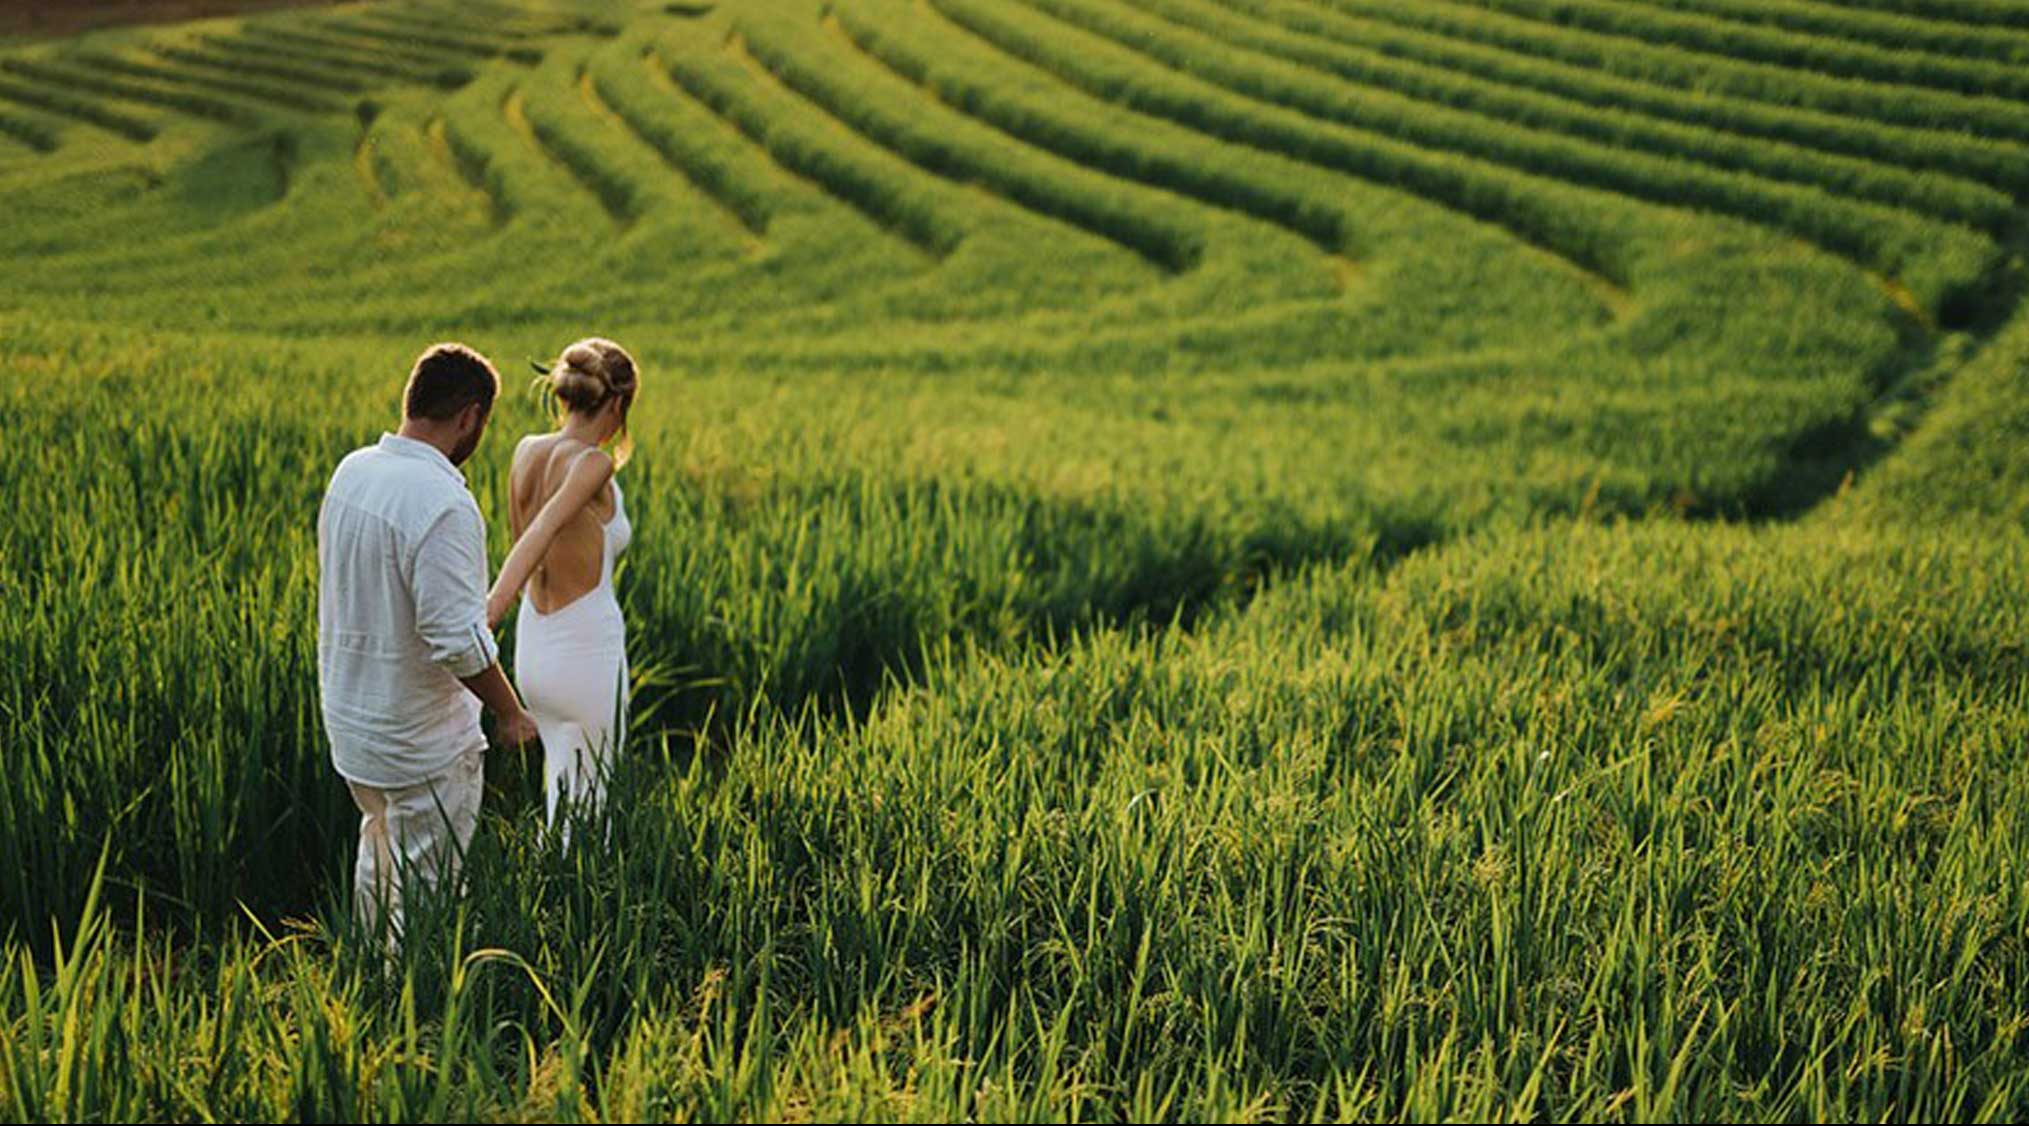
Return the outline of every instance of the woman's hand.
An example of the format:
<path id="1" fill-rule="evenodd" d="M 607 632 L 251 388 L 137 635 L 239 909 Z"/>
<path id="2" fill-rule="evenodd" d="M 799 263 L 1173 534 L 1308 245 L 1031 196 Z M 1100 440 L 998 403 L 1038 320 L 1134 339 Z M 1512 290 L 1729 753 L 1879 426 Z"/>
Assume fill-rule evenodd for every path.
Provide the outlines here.
<path id="1" fill-rule="evenodd" d="M 513 607 L 515 600 L 513 594 L 503 589 L 497 588 L 487 596 L 486 605 L 486 617 L 489 630 L 496 630 Z"/>

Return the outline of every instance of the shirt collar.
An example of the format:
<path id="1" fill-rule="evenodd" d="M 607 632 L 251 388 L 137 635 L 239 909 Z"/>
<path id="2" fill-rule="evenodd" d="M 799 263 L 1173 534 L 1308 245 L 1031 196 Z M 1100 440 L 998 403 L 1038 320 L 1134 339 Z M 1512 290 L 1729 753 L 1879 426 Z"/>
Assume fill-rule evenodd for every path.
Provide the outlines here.
<path id="1" fill-rule="evenodd" d="M 379 449 L 392 455 L 412 458 L 427 462 L 447 473 L 462 484 L 466 484 L 466 479 L 461 471 L 451 463 L 441 450 L 431 444 L 394 433 L 384 432 L 378 444 Z"/>

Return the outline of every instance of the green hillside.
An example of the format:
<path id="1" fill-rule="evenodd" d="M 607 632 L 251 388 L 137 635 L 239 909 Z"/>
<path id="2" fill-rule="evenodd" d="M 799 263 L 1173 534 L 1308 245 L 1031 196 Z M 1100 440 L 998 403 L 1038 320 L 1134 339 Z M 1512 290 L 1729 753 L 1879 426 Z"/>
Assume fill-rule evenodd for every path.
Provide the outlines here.
<path id="1" fill-rule="evenodd" d="M 731 0 L 714 4 L 387 0 L 0 43 L 0 741 L 0 1080 L 0 1117 L 37 1120 L 1092 1119 L 2020 1120 L 2029 1097 L 2029 39 L 2029 0 Z M 466 900 L 385 966 L 345 922 L 356 810 L 330 765 L 315 693 L 315 509 L 332 466 L 396 422 L 401 378 L 424 345 L 458 338 L 496 359 L 512 390 L 467 472 L 505 555 L 507 451 L 544 422 L 525 364 L 593 332 L 629 346 L 645 372 L 626 484 L 637 535 L 620 574 L 636 700 L 610 848 L 561 854 L 543 835 L 540 760 L 496 751 Z"/>

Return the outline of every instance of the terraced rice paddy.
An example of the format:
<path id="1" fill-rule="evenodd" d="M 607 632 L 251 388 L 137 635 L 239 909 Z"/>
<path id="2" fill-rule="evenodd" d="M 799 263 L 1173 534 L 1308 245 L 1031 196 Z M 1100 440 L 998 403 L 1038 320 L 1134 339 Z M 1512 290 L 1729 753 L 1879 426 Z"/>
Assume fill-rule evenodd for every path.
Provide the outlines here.
<path id="1" fill-rule="evenodd" d="M 0 743 L 0 1117 L 30 1119 L 2022 1119 L 2029 1106 L 2029 323 L 2022 301 L 2029 173 L 2029 2 L 1986 0 L 735 0 L 704 4 L 390 0 L 0 42 Z M 592 331 L 627 343 L 646 369 L 627 487 L 638 535 L 621 572 L 637 707 L 610 848 L 561 853 L 542 835 L 539 764 L 496 752 L 468 893 L 384 965 L 344 922 L 356 813 L 328 763 L 315 697 L 314 514 L 330 467 L 393 423 L 406 365 L 431 340 L 466 339 L 513 372 Z M 541 414 L 516 388 L 468 471 L 504 555 L 506 451 Z"/>

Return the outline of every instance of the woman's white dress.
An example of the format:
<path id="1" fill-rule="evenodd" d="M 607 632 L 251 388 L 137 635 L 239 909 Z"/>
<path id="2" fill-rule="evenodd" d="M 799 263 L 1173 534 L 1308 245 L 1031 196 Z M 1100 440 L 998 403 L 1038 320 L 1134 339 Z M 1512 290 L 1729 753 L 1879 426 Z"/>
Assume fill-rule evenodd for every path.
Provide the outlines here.
<path id="1" fill-rule="evenodd" d="M 600 808 L 615 754 L 624 739 L 628 684 L 624 621 L 613 585 L 615 562 L 631 541 L 631 525 L 615 479 L 613 516 L 605 523 L 600 581 L 591 591 L 549 614 L 538 612 L 531 597 L 522 598 L 517 619 L 516 677 L 525 705 L 537 723 L 544 750 L 546 804 L 549 822 L 554 825 L 565 804 Z"/>

